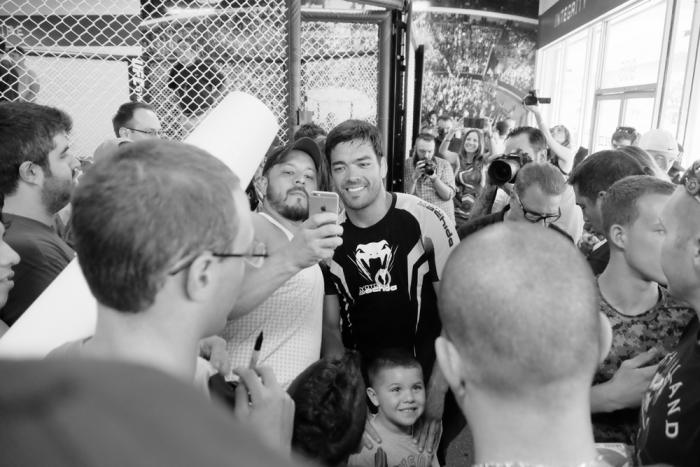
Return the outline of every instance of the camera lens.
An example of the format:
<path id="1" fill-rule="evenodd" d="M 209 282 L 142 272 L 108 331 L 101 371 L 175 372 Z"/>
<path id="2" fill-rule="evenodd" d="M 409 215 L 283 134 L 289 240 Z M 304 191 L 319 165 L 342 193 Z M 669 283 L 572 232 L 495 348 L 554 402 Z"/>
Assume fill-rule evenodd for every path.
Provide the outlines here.
<path id="1" fill-rule="evenodd" d="M 507 183 L 512 183 L 514 180 L 518 170 L 520 169 L 520 164 L 515 160 L 502 158 L 504 159 L 495 159 L 490 165 L 488 169 L 488 174 L 492 182 L 497 185 L 501 185 Z"/>

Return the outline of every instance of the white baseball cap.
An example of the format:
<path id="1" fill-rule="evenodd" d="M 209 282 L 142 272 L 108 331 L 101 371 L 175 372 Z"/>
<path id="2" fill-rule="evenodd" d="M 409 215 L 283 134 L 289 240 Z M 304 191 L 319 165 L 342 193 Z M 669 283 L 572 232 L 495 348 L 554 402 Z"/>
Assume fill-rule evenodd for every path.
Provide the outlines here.
<path id="1" fill-rule="evenodd" d="M 679 153 L 678 144 L 673 135 L 667 131 L 659 129 L 653 129 L 641 136 L 639 143 L 639 147 L 647 151 L 655 151 L 669 157 L 676 157 Z"/>

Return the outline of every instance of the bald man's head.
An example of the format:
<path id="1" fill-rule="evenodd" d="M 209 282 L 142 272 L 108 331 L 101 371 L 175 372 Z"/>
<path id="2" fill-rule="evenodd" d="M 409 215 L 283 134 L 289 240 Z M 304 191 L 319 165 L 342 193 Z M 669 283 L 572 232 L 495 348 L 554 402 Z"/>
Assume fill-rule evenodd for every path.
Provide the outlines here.
<path id="1" fill-rule="evenodd" d="M 588 392 L 598 360 L 600 324 L 597 311 L 597 293 L 590 269 L 582 255 L 561 235 L 529 224 L 501 223 L 482 230 L 463 241 L 446 264 L 439 294 L 440 314 L 445 332 L 463 362 L 463 380 L 478 388 L 503 397 L 517 397 L 522 394 L 550 394 L 576 387 Z"/>

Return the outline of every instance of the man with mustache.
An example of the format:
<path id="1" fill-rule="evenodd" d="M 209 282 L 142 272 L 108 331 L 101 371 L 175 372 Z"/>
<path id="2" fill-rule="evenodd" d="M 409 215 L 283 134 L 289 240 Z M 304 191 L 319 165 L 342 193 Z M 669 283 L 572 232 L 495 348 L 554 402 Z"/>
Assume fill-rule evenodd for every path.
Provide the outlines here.
<path id="1" fill-rule="evenodd" d="M 331 257 L 335 248 L 341 244 L 342 228 L 337 225 L 338 214 L 327 212 L 309 217 L 308 206 L 309 194 L 317 189 L 321 156 L 318 146 L 311 138 L 303 137 L 286 146 L 273 149 L 263 166 L 262 189 L 265 194 L 261 210 L 253 214 L 256 248 L 267 251 L 270 255 L 261 267 L 247 269 L 242 293 L 222 335 L 226 340 L 232 368 L 248 365 L 257 338 L 262 331 L 264 337 L 259 356 L 259 364 L 271 367 L 284 388 L 298 375 L 320 357 L 324 295 L 324 278 L 318 263 Z"/>
<path id="2" fill-rule="evenodd" d="M 3 220 L 9 224 L 6 234 L 6 242 L 21 256 L 21 261 L 15 268 L 15 287 L 10 291 L 7 303 L 0 313 L 0 317 L 9 327 L 14 323 L 74 257 L 74 252 L 65 241 L 60 238 L 53 228 L 55 215 L 68 204 L 75 184 L 79 163 L 71 152 L 68 136 L 72 126 L 71 118 L 64 112 L 55 108 L 24 102 L 0 103 L 0 192 L 5 198 Z"/>

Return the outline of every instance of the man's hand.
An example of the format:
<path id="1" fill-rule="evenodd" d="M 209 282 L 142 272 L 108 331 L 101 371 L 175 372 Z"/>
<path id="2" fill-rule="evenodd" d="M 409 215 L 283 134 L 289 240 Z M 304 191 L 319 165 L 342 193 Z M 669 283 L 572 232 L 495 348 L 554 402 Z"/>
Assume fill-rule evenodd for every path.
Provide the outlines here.
<path id="1" fill-rule="evenodd" d="M 374 447 L 374 443 L 381 444 L 382 440 L 380 436 L 377 432 L 373 425 L 371 424 L 368 416 L 365 426 L 365 430 L 363 434 L 362 444 L 366 449 L 370 450 Z"/>
<path id="2" fill-rule="evenodd" d="M 653 348 L 633 358 L 623 361 L 620 367 L 609 381 L 603 384 L 609 385 L 609 396 L 613 405 L 613 410 L 625 408 L 636 408 L 640 406 L 643 396 L 651 381 L 656 371 L 658 365 L 643 366 L 659 355 L 658 349 Z"/>
<path id="3" fill-rule="evenodd" d="M 223 375 L 228 375 L 231 370 L 231 361 L 228 355 L 226 340 L 219 336 L 214 335 L 200 340 L 199 345 L 199 352 L 200 356 L 208 360 L 213 367 L 220 373 Z"/>
<path id="4" fill-rule="evenodd" d="M 240 382 L 236 388 L 236 398 L 234 416 L 240 423 L 255 432 L 267 446 L 285 453 L 290 453 L 293 429 L 294 411 L 294 402 L 278 383 L 271 368 L 267 367 L 259 367 L 254 369 L 242 368 L 235 369 L 234 373 L 240 377 Z"/>
<path id="5" fill-rule="evenodd" d="M 429 455 L 437 451 L 442 432 L 442 420 L 444 409 L 444 402 L 445 394 L 438 391 L 429 391 L 426 399 L 425 410 L 421 419 L 417 425 L 417 430 L 414 431 L 414 441 L 420 453 L 426 450 Z"/>
<path id="6" fill-rule="evenodd" d="M 301 228 L 294 237 L 289 246 L 284 249 L 284 254 L 289 255 L 290 260 L 294 266 L 300 269 L 304 269 L 325 260 L 332 258 L 335 249 L 342 244 L 342 238 L 343 228 L 337 224 L 338 217 L 336 213 L 325 212 L 312 215 L 303 223 Z"/>

